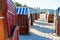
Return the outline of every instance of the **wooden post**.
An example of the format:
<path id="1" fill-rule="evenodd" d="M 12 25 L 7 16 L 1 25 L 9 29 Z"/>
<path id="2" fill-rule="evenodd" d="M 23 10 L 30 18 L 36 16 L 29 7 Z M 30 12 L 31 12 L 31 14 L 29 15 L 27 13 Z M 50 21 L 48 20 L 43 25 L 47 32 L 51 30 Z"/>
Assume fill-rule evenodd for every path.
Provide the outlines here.
<path id="1" fill-rule="evenodd" d="M 0 17 L 0 37 L 1 35 L 0 40 L 8 40 L 8 38 L 7 27 L 5 25 L 4 21 L 4 17 Z"/>
<path id="2" fill-rule="evenodd" d="M 4 40 L 4 24 L 3 26 L 4 22 L 3 24 L 3 18 L 0 17 L 0 37 L 1 35 L 0 40 Z"/>

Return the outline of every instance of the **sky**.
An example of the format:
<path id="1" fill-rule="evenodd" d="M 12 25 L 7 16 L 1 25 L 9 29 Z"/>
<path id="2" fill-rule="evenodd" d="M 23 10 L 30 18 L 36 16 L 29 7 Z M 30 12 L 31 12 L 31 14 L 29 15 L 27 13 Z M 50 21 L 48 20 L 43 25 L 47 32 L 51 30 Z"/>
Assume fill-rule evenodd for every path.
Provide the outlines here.
<path id="1" fill-rule="evenodd" d="M 60 0 L 12 0 L 13 2 L 17 2 L 23 4 L 21 5 L 25 5 L 25 4 L 30 7 L 36 8 L 39 7 L 41 9 L 58 9 L 56 8 L 60 7 Z"/>

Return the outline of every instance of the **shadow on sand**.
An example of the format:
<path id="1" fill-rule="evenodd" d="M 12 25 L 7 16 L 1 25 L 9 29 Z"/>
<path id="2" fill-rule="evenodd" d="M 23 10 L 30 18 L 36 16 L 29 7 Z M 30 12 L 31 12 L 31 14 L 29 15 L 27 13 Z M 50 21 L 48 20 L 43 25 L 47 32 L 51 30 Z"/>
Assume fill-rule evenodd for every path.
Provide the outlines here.
<path id="1" fill-rule="evenodd" d="M 49 38 L 44 37 L 31 33 L 29 34 L 31 35 L 20 35 L 20 38 L 18 39 L 23 40 L 52 40 Z"/>
<path id="2" fill-rule="evenodd" d="M 54 25 L 46 23 L 38 22 L 33 22 L 40 25 L 52 26 Z"/>
<path id="3" fill-rule="evenodd" d="M 43 27 L 37 26 L 32 26 L 31 28 L 39 31 L 45 33 L 51 33 L 51 34 L 55 33 L 55 30 Z"/>

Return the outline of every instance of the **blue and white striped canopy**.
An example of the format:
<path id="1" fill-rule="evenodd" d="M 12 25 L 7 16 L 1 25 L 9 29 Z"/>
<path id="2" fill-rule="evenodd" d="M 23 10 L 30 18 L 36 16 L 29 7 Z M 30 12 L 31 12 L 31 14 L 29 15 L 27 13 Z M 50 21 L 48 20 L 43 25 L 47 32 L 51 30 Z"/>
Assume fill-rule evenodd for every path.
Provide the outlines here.
<path id="1" fill-rule="evenodd" d="M 37 13 L 37 9 L 35 9 L 35 13 Z"/>
<path id="2" fill-rule="evenodd" d="M 58 14 L 60 17 L 60 6 L 58 9 Z"/>
<path id="3" fill-rule="evenodd" d="M 30 8 L 30 13 L 32 14 L 36 13 L 40 13 L 40 9 L 38 8 L 35 9 L 33 8 L 34 9 Z"/>
<path id="4" fill-rule="evenodd" d="M 34 14 L 34 9 L 30 8 L 30 14 Z"/>
<path id="5" fill-rule="evenodd" d="M 60 17 L 60 6 L 56 11 L 56 18 L 57 20 L 59 15 Z"/>
<path id="6" fill-rule="evenodd" d="M 19 14 L 25 15 L 29 14 L 29 8 L 27 7 L 16 7 L 16 13 Z"/>
<path id="7" fill-rule="evenodd" d="M 50 14 L 54 14 L 54 10 L 50 10 L 49 13 Z"/>

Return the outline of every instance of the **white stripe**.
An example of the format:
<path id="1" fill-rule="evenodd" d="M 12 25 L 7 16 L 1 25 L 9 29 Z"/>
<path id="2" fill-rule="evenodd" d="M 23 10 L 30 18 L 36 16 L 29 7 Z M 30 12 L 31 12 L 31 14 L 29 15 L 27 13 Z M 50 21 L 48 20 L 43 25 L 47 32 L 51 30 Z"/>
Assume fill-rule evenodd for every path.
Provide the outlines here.
<path id="1" fill-rule="evenodd" d="M 8 10 L 9 13 L 14 13 L 12 12 Z"/>
<path id="2" fill-rule="evenodd" d="M 24 14 L 26 14 L 26 7 L 24 10 Z"/>
<path id="3" fill-rule="evenodd" d="M 6 17 L 0 17 L 0 19 L 4 19 Z"/>
<path id="4" fill-rule="evenodd" d="M 60 17 L 60 13 L 59 11 L 59 15 Z"/>
<path id="5" fill-rule="evenodd" d="M 21 14 L 19 13 L 20 9 L 20 8 L 18 8 L 18 12 L 16 13 Z"/>

